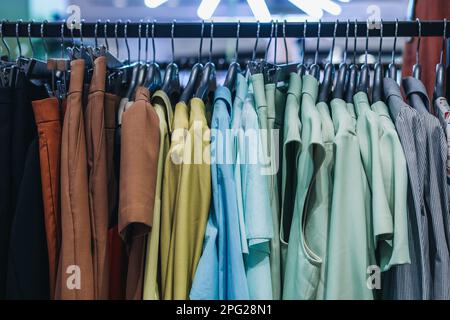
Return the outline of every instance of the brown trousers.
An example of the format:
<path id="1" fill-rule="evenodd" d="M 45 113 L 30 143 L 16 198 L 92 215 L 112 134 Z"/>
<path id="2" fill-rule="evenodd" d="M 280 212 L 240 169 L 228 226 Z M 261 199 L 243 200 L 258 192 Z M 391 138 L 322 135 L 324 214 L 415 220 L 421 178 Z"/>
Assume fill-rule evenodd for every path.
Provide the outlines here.
<path id="1" fill-rule="evenodd" d="M 93 267 L 91 249 L 91 229 L 89 212 L 88 180 L 85 130 L 82 106 L 82 95 L 85 61 L 80 59 L 71 62 L 71 75 L 69 91 L 67 99 L 67 108 L 64 119 L 61 147 L 61 216 L 62 236 L 60 256 L 55 293 L 55 299 L 94 299 Z"/>
<path id="2" fill-rule="evenodd" d="M 120 177 L 119 212 L 119 220 L 118 229 L 121 236 L 125 241 L 129 250 L 129 257 L 127 278 L 126 299 L 142 299 L 143 265 L 145 254 L 145 243 L 146 237 L 152 225 L 155 196 L 160 136 L 159 127 L 159 119 L 154 109 L 149 102 L 150 93 L 147 88 L 139 87 L 136 92 L 135 102 L 124 112 L 122 122 Z"/>
<path id="3" fill-rule="evenodd" d="M 59 107 L 59 101 L 55 98 L 48 98 L 46 99 L 33 101 L 32 104 L 39 137 L 40 169 L 41 174 L 42 194 L 44 209 L 44 216 L 49 264 L 50 297 L 54 299 L 56 281 L 57 269 L 61 239 L 61 222 L 59 202 L 60 183 L 61 137 L 61 123 Z"/>
<path id="4" fill-rule="evenodd" d="M 109 288 L 108 287 L 109 275 L 108 250 L 107 246 L 108 242 L 108 218 L 109 214 L 108 203 L 108 187 L 107 164 L 105 121 L 105 93 L 106 67 L 106 57 L 102 56 L 97 58 L 94 62 L 93 76 L 90 85 L 88 100 L 85 116 L 87 156 L 89 183 L 89 203 L 91 219 L 93 254 L 94 288 L 95 298 L 103 300 L 108 299 Z"/>

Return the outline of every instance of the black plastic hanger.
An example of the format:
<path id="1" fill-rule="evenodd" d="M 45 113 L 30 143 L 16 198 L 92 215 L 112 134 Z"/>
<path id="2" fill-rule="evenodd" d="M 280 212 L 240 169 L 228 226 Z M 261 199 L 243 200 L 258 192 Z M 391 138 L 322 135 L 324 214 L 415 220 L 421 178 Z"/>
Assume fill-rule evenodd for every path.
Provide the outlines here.
<path id="1" fill-rule="evenodd" d="M 2 56 L 0 62 L 0 87 L 9 87 L 11 82 L 10 79 L 12 75 L 12 70 L 13 64 L 11 61 L 11 52 L 9 47 L 3 35 L 3 23 L 7 21 L 6 20 L 2 20 L 1 22 L 0 20 L 0 35 L 1 41 L 3 45 L 6 50 L 7 54 L 6 56 Z"/>
<path id="2" fill-rule="evenodd" d="M 361 68 L 358 86 L 358 92 L 363 92 L 367 94 L 369 89 L 370 83 L 370 67 L 368 63 L 368 52 L 369 30 L 369 21 L 367 21 L 366 30 L 366 35 L 364 63 L 362 67 Z"/>
<path id="3" fill-rule="evenodd" d="M 141 58 L 141 52 L 142 24 L 143 20 L 141 18 L 138 28 L 138 60 L 139 70 L 137 78 L 137 86 L 142 86 L 144 83 L 147 70 L 147 64 L 142 61 Z"/>
<path id="4" fill-rule="evenodd" d="M 446 37 L 447 19 L 444 19 L 443 25 L 444 23 L 443 39 L 441 51 L 440 56 L 440 60 L 439 64 L 436 65 L 436 77 L 434 91 L 433 96 L 433 100 L 437 100 L 436 99 L 441 97 L 445 97 L 445 67 L 443 62 L 443 58 L 444 50 L 446 43 L 447 40 Z"/>
<path id="5" fill-rule="evenodd" d="M 396 19 L 395 30 L 394 41 L 392 55 L 391 62 L 388 67 L 387 75 L 388 77 L 397 81 L 397 69 L 395 63 L 395 54 L 397 41 L 398 31 L 398 19 Z"/>
<path id="6" fill-rule="evenodd" d="M 306 34 L 308 21 L 306 20 L 305 19 L 303 30 L 302 49 L 302 59 L 300 64 L 298 64 L 297 68 L 297 72 L 300 77 L 301 77 L 306 74 L 307 68 L 305 64 L 306 48 Z"/>
<path id="7" fill-rule="evenodd" d="M 328 102 L 332 88 L 333 84 L 334 72 L 335 72 L 333 62 L 333 58 L 335 43 L 337 28 L 339 21 L 340 20 L 336 20 L 334 27 L 333 37 L 332 44 L 330 50 L 328 63 L 325 66 L 323 79 L 319 89 L 319 93 L 318 100 L 320 102 Z"/>
<path id="8" fill-rule="evenodd" d="M 347 61 L 348 41 L 349 31 L 350 20 L 347 20 L 346 31 L 346 35 L 344 53 L 343 60 L 339 67 L 339 68 L 336 79 L 336 83 L 333 92 L 333 98 L 342 99 L 343 99 L 346 84 L 347 76 L 347 72 L 348 68 Z"/>
<path id="9" fill-rule="evenodd" d="M 214 63 L 212 61 L 212 56 L 213 34 L 214 23 L 211 20 L 210 33 L 210 40 L 209 57 L 209 61 L 205 65 L 203 69 L 203 73 L 201 78 L 200 83 L 195 95 L 196 97 L 201 99 L 206 102 L 210 98 L 212 98 L 208 96 L 216 89 L 216 71 Z"/>
<path id="10" fill-rule="evenodd" d="M 139 84 L 139 74 L 141 69 L 140 60 L 140 42 L 139 40 L 138 62 L 134 63 L 130 65 L 132 71 L 131 74 L 131 82 L 129 86 L 125 96 L 129 99 L 131 100 L 136 89 Z M 124 34 L 128 55 L 128 60 L 130 63 L 130 51 L 128 42 L 127 31 L 130 22 L 129 19 L 125 25 Z"/>
<path id="11" fill-rule="evenodd" d="M 319 19 L 318 28 L 317 39 L 316 46 L 316 50 L 315 54 L 314 63 L 310 66 L 309 70 L 309 74 L 316 78 L 318 80 L 320 80 L 320 67 L 318 64 L 319 47 L 321 32 L 321 19 Z"/>
<path id="12" fill-rule="evenodd" d="M 372 103 L 375 103 L 383 100 L 383 78 L 384 70 L 383 72 L 383 67 L 381 59 L 382 50 L 383 34 L 383 20 L 381 20 L 380 23 L 380 40 L 379 45 L 378 60 L 374 67 L 374 77 L 372 91 Z"/>
<path id="13" fill-rule="evenodd" d="M 235 52 L 234 58 L 229 67 L 224 81 L 224 86 L 226 87 L 232 92 L 234 91 L 236 82 L 237 76 L 241 71 L 240 66 L 237 60 L 238 58 L 239 34 L 240 36 L 240 19 L 237 24 Z"/>
<path id="14" fill-rule="evenodd" d="M 146 87 L 152 92 L 153 92 L 160 89 L 162 81 L 160 68 L 156 61 L 155 39 L 154 38 L 155 20 L 153 20 L 152 27 L 152 46 L 153 58 L 152 62 L 148 65 L 147 69 L 147 73 L 144 85 Z M 146 29 L 146 42 L 148 38 L 148 25 L 147 23 Z M 146 47 L 147 46 L 147 42 L 146 43 Z M 147 48 L 146 51 L 147 53 Z"/>
<path id="15" fill-rule="evenodd" d="M 353 59 L 352 63 L 349 68 L 348 75 L 347 86 L 345 96 L 345 101 L 348 103 L 353 103 L 353 97 L 356 92 L 357 83 L 359 71 L 358 67 L 356 63 L 357 40 L 357 20 L 355 20 L 354 27 L 354 40 L 353 55 Z"/>
<path id="16" fill-rule="evenodd" d="M 198 61 L 193 65 L 188 82 L 185 87 L 180 97 L 180 101 L 181 101 L 187 104 L 192 97 L 194 92 L 199 85 L 203 70 L 203 66 L 201 63 L 201 58 L 203 42 L 204 32 L 204 20 L 202 20 L 201 31 L 200 42 L 199 46 Z"/>
<path id="17" fill-rule="evenodd" d="M 181 94 L 181 91 L 179 75 L 179 69 L 176 63 L 174 62 L 175 58 L 174 41 L 175 21 L 174 19 L 172 23 L 171 34 L 172 57 L 172 61 L 166 68 L 166 69 L 162 86 L 162 90 L 168 95 L 171 101 L 172 105 L 175 105 L 178 101 Z"/>

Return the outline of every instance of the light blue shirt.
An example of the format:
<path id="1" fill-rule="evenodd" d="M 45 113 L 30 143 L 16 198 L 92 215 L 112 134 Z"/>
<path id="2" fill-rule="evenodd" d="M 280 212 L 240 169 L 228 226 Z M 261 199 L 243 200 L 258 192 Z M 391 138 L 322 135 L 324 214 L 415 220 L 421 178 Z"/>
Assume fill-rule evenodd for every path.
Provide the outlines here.
<path id="1" fill-rule="evenodd" d="M 227 87 L 219 87 L 215 93 L 214 110 L 211 123 L 211 158 L 212 194 L 213 204 L 208 221 L 203 251 L 194 280 L 190 295 L 191 299 L 245 300 L 250 298 L 248 289 L 241 244 L 238 207 L 233 161 L 233 137 L 227 133 L 231 124 L 230 114 L 231 110 L 231 94 Z"/>
<path id="2" fill-rule="evenodd" d="M 249 253 L 244 255 L 249 292 L 249 296 L 251 300 L 262 299 L 266 299 L 271 300 L 273 296 L 272 291 L 270 261 L 270 242 L 273 236 L 273 225 L 269 199 L 268 184 L 268 176 L 264 174 L 263 167 L 260 162 L 262 158 L 262 143 L 259 131 L 258 117 L 255 108 L 255 101 L 253 93 L 250 90 L 247 95 L 243 106 L 241 118 L 241 127 L 245 133 L 244 139 L 239 139 L 239 150 L 241 157 L 241 181 L 243 200 L 243 205 L 245 222 Z"/>
<path id="3" fill-rule="evenodd" d="M 248 84 L 246 79 L 242 74 L 238 74 L 236 81 L 236 91 L 232 111 L 232 132 L 234 139 L 233 143 L 234 153 L 234 176 L 236 183 L 236 188 L 238 207 L 239 220 L 240 228 L 239 227 L 242 249 L 242 253 L 248 254 L 248 247 L 245 226 L 241 180 L 241 156 L 239 150 L 239 139 L 243 138 L 244 133 L 241 127 L 241 118 L 244 101 L 248 91 Z"/>

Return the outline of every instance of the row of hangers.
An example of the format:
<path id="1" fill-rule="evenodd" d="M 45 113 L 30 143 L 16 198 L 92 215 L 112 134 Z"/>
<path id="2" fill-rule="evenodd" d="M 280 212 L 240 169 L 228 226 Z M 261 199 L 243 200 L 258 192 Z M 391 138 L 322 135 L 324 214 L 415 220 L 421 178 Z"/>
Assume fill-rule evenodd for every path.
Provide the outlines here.
<path id="1" fill-rule="evenodd" d="M 35 51 L 31 38 L 31 23 L 28 23 L 28 38 L 32 54 L 31 58 L 23 57 L 19 36 L 19 25 L 24 22 L 20 19 L 16 24 L 16 39 L 19 55 L 15 61 L 11 60 L 10 49 L 3 36 L 3 21 L 0 22 L 0 39 L 8 55 L 0 61 L 0 85 L 12 87 L 19 71 L 23 72 L 26 76 L 35 79 L 51 80 L 51 94 L 65 96 L 69 72 L 68 61 L 76 59 L 84 59 L 87 67 L 86 82 L 89 82 L 92 72 L 93 61 L 100 56 L 106 56 L 108 70 L 107 81 L 107 91 L 131 99 L 137 86 L 144 86 L 153 92 L 160 88 L 167 93 L 173 103 L 180 101 L 187 102 L 194 96 L 204 100 L 212 99 L 212 94 L 217 86 L 215 65 L 212 61 L 212 52 L 214 32 L 214 22 L 210 22 L 209 60 L 203 65 L 201 61 L 205 22 L 202 20 L 198 60 L 193 66 L 186 86 L 182 89 L 180 84 L 179 69 L 175 61 L 174 36 L 176 21 L 172 22 L 171 37 L 172 61 L 167 65 L 163 79 L 159 65 L 156 61 L 154 31 L 156 22 L 139 22 L 138 37 L 138 60 L 132 63 L 127 33 L 129 20 L 123 25 L 125 43 L 127 50 L 127 60 L 122 61 L 110 53 L 107 32 L 110 21 L 104 23 L 104 44 L 99 46 L 97 33 L 101 20 L 95 24 L 94 47 L 84 45 L 83 37 L 83 21 L 80 22 L 80 41 L 78 46 L 75 42 L 73 31 L 76 21 L 72 21 L 71 36 L 71 46 L 65 49 L 64 36 L 65 21 L 61 25 L 61 59 L 48 59 L 48 46 L 45 40 L 44 29 L 47 20 L 41 23 L 41 38 L 45 52 L 46 61 L 35 59 Z M 257 59 L 256 54 L 260 33 L 260 22 L 257 22 L 256 38 L 251 59 L 243 71 L 238 61 L 240 22 L 236 23 L 236 38 L 235 53 L 226 75 L 223 85 L 233 91 L 238 73 L 254 74 L 263 73 L 266 82 L 275 83 L 286 80 L 291 72 L 296 72 L 301 76 L 308 73 L 320 81 L 321 70 L 318 59 L 321 31 L 321 20 L 319 20 L 315 55 L 313 64 L 308 67 L 305 63 L 305 41 L 302 42 L 302 59 L 300 63 L 289 64 L 285 31 L 286 20 L 282 23 L 286 57 L 286 64 L 276 64 L 278 25 L 278 21 L 272 21 L 270 36 L 263 59 Z M 347 20 L 345 45 L 343 60 L 339 66 L 335 79 L 335 69 L 332 63 L 338 22 L 336 19 L 332 43 L 327 61 L 323 69 L 323 75 L 319 91 L 319 101 L 328 102 L 331 93 L 334 98 L 339 98 L 351 102 L 355 91 L 363 91 L 369 94 L 370 80 L 370 67 L 368 63 L 368 50 L 369 28 L 366 29 L 365 54 L 364 62 L 360 69 L 356 62 L 357 22 L 355 19 L 353 61 L 348 65 L 347 60 L 350 20 Z M 380 36 L 378 58 L 374 66 L 374 77 L 371 96 L 374 103 L 383 99 L 382 79 L 386 76 L 396 80 L 397 68 L 394 62 L 398 30 L 398 18 L 396 22 L 392 59 L 385 76 L 381 59 L 383 35 L 383 21 L 380 21 Z M 444 84 L 445 70 L 443 62 L 443 55 L 446 37 L 446 19 L 444 19 L 443 43 L 439 62 L 436 67 L 435 97 L 443 96 L 445 92 Z M 421 19 L 416 19 L 418 27 L 418 41 L 416 53 L 416 63 L 413 68 L 413 76 L 420 79 L 421 71 L 419 54 L 421 35 Z M 267 62 L 267 55 L 274 34 L 274 63 Z M 142 29 L 145 24 L 145 60 L 141 60 L 141 47 Z M 122 21 L 118 20 L 114 25 L 116 50 L 119 57 L 118 28 Z M 148 45 L 150 25 L 152 42 L 153 60 L 148 60 Z M 305 40 L 308 21 L 304 21 L 303 37 Z M 67 55 L 69 60 L 63 59 Z"/>

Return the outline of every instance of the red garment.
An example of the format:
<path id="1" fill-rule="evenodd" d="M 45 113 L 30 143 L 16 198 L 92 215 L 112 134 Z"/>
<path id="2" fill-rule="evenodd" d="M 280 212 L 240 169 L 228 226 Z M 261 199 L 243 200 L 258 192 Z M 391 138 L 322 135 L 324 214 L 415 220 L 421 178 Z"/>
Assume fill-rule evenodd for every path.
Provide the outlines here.
<path id="1" fill-rule="evenodd" d="M 119 235 L 117 225 L 109 229 L 108 239 L 109 247 L 109 264 L 110 268 L 109 273 L 109 300 L 125 300 L 126 285 L 127 273 L 127 265 L 128 261 L 125 246 L 122 239 Z"/>
<path id="2" fill-rule="evenodd" d="M 435 70 L 436 66 L 439 62 L 442 45 L 443 41 L 442 37 L 422 37 L 420 47 L 420 63 L 422 67 L 422 73 L 421 78 L 428 92 L 430 99 L 433 95 L 435 80 Z M 450 17 L 450 1 L 446 0 L 416 0 L 415 17 L 421 20 L 442 20 Z M 404 50 L 403 57 L 402 77 L 409 76 L 412 74 L 412 68 L 416 61 L 417 37 L 411 43 L 407 43 Z M 444 53 L 444 64 L 445 62 L 445 51 Z"/>

